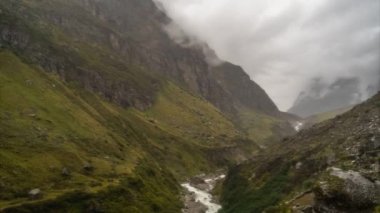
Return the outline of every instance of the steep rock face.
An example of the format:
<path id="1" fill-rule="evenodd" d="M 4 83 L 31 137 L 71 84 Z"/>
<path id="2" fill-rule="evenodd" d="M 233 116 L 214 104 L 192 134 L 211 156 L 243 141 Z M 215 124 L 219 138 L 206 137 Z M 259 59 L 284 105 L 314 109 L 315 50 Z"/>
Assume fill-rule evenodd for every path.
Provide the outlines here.
<path id="1" fill-rule="evenodd" d="M 172 41 L 162 27 L 171 21 L 160 11 L 159 11 L 151 0 L 136 1 L 136 0 L 129 1 L 109 1 L 101 3 L 100 1 L 86 1 L 85 6 L 92 8 L 94 14 L 102 17 L 110 24 L 114 23 L 116 28 L 123 34 L 131 34 L 135 35 L 133 44 L 124 38 L 120 38 L 118 44 L 125 44 L 123 45 L 117 45 L 123 55 L 129 55 L 130 50 L 125 46 L 126 42 L 132 50 L 138 54 L 138 59 L 143 66 L 147 66 L 149 70 L 155 71 L 170 77 L 194 92 L 206 98 L 222 110 L 228 113 L 234 113 L 240 105 L 274 114 L 279 111 L 263 90 L 249 78 L 240 67 L 227 63 L 223 63 L 216 67 L 211 66 L 206 62 L 206 58 L 201 47 L 184 47 Z M 231 99 L 237 99 L 236 104 L 231 104 Z M 131 47 L 136 45 L 135 41 L 137 41 L 137 47 Z"/>
<path id="2" fill-rule="evenodd" d="M 1 42 L 2 46 L 8 46 L 31 61 L 53 72 L 57 72 L 64 79 L 69 81 L 73 80 L 90 90 L 101 94 L 111 100 L 124 106 L 132 106 L 144 109 L 150 106 L 154 100 L 154 92 L 159 87 L 161 76 L 168 77 L 187 89 L 205 98 L 227 114 L 235 115 L 241 106 L 275 115 L 279 111 L 264 91 L 258 85 L 251 81 L 241 68 L 228 63 L 224 63 L 217 67 L 210 66 L 206 61 L 202 48 L 194 47 L 190 48 L 181 46 L 173 41 L 162 28 L 170 21 L 156 6 L 151 0 L 103 1 L 92 0 L 70 1 L 63 2 L 58 0 L 48 1 L 2 1 L 4 10 L 2 14 L 3 20 L 12 18 L 12 21 L 4 21 L 0 27 L 2 36 Z M 92 63 L 93 59 L 107 68 L 107 72 Z M 13 25 L 15 19 L 20 25 Z M 35 27 L 30 30 L 30 24 Z M 119 73 L 116 77 L 114 72 Z M 34 52 L 39 54 L 30 54 Z"/>
<path id="3" fill-rule="evenodd" d="M 142 109 L 149 107 L 154 98 L 154 91 L 159 84 L 159 80 L 132 64 L 124 62 L 122 59 L 118 58 L 116 53 L 110 53 L 108 56 L 105 47 L 95 46 L 91 46 L 92 39 L 96 39 L 101 40 L 102 35 L 101 31 L 108 34 L 111 30 L 100 26 L 78 7 L 73 10 L 69 5 L 64 5 L 60 2 L 29 2 L 17 1 L 13 2 L 3 1 L 1 4 L 2 10 L 0 14 L 1 18 L 0 36 L 0 47 L 9 49 L 16 53 L 29 63 L 36 64 L 48 72 L 57 73 L 63 79 L 68 82 L 74 82 L 90 91 L 99 93 L 108 99 L 123 106 L 132 106 Z M 76 33 L 74 38 L 69 34 L 64 34 L 61 30 L 65 31 L 65 27 L 69 28 L 72 32 L 83 32 L 83 34 Z M 80 38 L 89 42 L 79 42 Z M 85 17 L 78 17 L 78 13 L 84 16 Z"/>
<path id="4" fill-rule="evenodd" d="M 234 105 L 238 107 L 245 107 L 259 110 L 268 114 L 273 115 L 279 114 L 278 108 L 276 106 L 263 89 L 253 81 L 249 79 L 251 78 L 244 71 L 241 67 L 228 63 L 223 63 L 219 65 L 212 68 L 212 74 L 216 80 L 218 84 L 220 84 L 223 89 L 228 92 L 228 96 L 229 100 L 233 100 L 235 104 Z"/>

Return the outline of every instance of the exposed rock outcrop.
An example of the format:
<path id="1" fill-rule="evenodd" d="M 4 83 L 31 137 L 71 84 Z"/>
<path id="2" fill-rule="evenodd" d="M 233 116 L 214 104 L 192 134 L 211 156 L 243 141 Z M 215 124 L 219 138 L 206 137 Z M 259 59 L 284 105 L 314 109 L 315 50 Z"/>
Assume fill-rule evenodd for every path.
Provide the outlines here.
<path id="1" fill-rule="evenodd" d="M 34 200 L 36 200 L 42 198 L 43 195 L 41 190 L 39 188 L 35 188 L 35 189 L 30 190 L 28 194 L 29 195 L 29 199 Z"/>
<path id="2" fill-rule="evenodd" d="M 317 208 L 329 208 L 330 204 L 335 209 L 337 208 L 349 210 L 355 209 L 360 210 L 371 210 L 375 206 L 380 204 L 380 192 L 378 187 L 375 182 L 369 180 L 363 176 L 359 172 L 351 171 L 344 171 L 338 168 L 329 168 L 326 177 L 319 181 L 319 183 L 315 190 L 316 198 L 318 202 L 317 204 Z"/>

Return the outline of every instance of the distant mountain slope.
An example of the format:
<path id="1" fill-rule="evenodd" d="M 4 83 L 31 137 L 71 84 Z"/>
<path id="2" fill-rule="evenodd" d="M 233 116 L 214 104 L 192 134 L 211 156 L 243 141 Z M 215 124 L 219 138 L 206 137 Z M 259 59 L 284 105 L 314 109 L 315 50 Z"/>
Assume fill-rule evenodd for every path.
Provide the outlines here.
<path id="1" fill-rule="evenodd" d="M 350 106 L 338 109 L 337 109 L 330 111 L 317 114 L 303 119 L 303 128 L 312 126 L 313 125 L 327 120 L 332 119 L 352 109 L 355 106 Z"/>
<path id="2" fill-rule="evenodd" d="M 343 78 L 338 80 L 330 85 L 327 85 L 320 80 L 314 81 L 309 90 L 301 93 L 297 99 L 294 104 L 287 112 L 306 118 L 318 114 L 335 110 L 343 108 L 357 104 L 361 102 L 361 95 L 359 92 L 359 83 L 358 79 L 350 78 Z"/>
<path id="3" fill-rule="evenodd" d="M 309 129 L 303 130 L 295 136 L 288 138 L 249 161 L 231 169 L 225 181 L 222 196 L 223 212 L 260 212 L 264 210 L 270 212 L 373 212 L 375 207 L 380 208 L 380 163 L 379 159 L 380 145 L 380 93 L 371 99 L 360 105 L 355 107 L 350 111 L 333 119 L 320 123 Z"/>

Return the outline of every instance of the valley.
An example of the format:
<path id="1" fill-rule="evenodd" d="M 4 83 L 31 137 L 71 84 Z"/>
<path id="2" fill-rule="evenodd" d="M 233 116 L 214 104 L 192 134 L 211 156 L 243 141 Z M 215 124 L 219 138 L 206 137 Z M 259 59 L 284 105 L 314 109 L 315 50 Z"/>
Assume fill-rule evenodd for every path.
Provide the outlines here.
<path id="1" fill-rule="evenodd" d="M 0 200 L 0 208 L 4 212 L 56 212 L 79 211 L 149 212 L 153 211 L 178 212 L 182 209 L 181 193 L 183 189 L 180 184 L 188 178 L 201 173 L 208 173 L 245 160 L 254 153 L 260 151 L 259 142 L 264 143 L 279 134 L 288 134 L 292 129 L 282 114 L 262 89 L 249 78 L 240 67 L 227 63 L 217 67 L 209 66 L 200 48 L 186 48 L 172 41 L 162 29 L 166 19 L 151 0 L 136 0 L 100 2 L 96 1 L 33 0 L 29 1 L 0 1 L 0 8 Z M 242 113 L 257 115 L 267 125 L 260 127 L 255 115 L 242 119 Z M 259 127 L 263 135 L 257 143 L 252 136 L 257 133 Z M 240 73 L 236 79 L 231 78 L 231 72 Z M 246 84 L 236 85 L 233 81 L 242 81 Z M 249 100 L 260 97 L 261 103 Z M 114 22 L 116 14 L 122 23 Z"/>
<path id="2" fill-rule="evenodd" d="M 242 67 L 218 58 L 210 46 L 202 42 L 188 45 L 173 38 L 166 28 L 172 21 L 155 0 L 0 0 L 0 213 L 66 212 L 191 213 L 312 212 L 367 212 L 380 211 L 379 183 L 380 98 L 379 94 L 361 104 L 324 112 L 305 118 L 281 111 L 269 96 Z M 298 108 L 309 113 L 302 103 Z M 209 57 L 218 62 L 212 64 Z"/>

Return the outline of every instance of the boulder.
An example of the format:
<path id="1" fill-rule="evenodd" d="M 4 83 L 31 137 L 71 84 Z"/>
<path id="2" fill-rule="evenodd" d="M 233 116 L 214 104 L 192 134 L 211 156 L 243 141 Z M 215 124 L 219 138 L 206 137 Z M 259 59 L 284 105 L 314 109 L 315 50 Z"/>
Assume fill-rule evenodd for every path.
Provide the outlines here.
<path id="1" fill-rule="evenodd" d="M 205 191 L 209 190 L 209 185 L 203 178 L 197 177 L 192 177 L 190 180 L 190 185 L 192 185 L 192 186 L 201 190 L 205 190 Z"/>
<path id="2" fill-rule="evenodd" d="M 204 179 L 199 177 L 193 177 L 191 178 L 190 179 L 190 184 L 195 185 L 201 184 L 205 184 L 206 183 Z"/>
<path id="3" fill-rule="evenodd" d="M 302 162 L 297 162 L 296 167 L 297 170 L 301 169 L 301 168 L 303 164 Z"/>
<path id="4" fill-rule="evenodd" d="M 83 166 L 83 170 L 86 172 L 92 172 L 94 170 L 94 166 L 89 162 L 85 162 L 85 164 Z"/>
<path id="5" fill-rule="evenodd" d="M 41 199 L 42 197 L 42 192 L 39 188 L 35 188 L 35 189 L 30 190 L 28 194 L 30 199 L 34 200 L 38 199 Z"/>
<path id="6" fill-rule="evenodd" d="M 314 192 L 318 201 L 336 206 L 339 208 L 368 209 L 370 209 L 379 204 L 379 193 L 375 183 L 362 176 L 359 172 L 353 171 L 344 171 L 338 168 L 329 168 L 328 170 L 329 172 L 325 178 L 321 181 L 315 189 Z"/>

